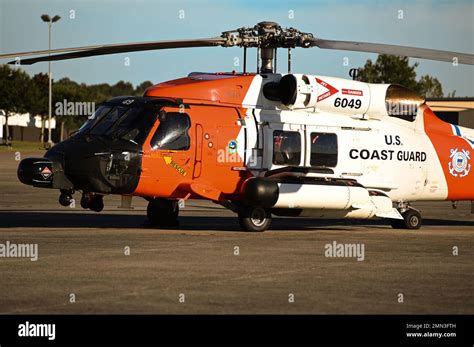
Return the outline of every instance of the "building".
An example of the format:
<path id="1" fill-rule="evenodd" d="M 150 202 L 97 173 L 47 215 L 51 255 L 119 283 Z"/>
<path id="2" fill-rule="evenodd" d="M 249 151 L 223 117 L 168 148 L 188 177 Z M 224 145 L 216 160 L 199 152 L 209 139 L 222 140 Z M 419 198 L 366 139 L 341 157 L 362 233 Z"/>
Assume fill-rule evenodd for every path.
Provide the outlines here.
<path id="1" fill-rule="evenodd" d="M 469 128 L 474 128 L 474 98 L 470 97 L 459 97 L 455 98 L 435 98 L 427 99 L 426 102 L 438 117 L 447 122 Z"/>
<path id="2" fill-rule="evenodd" d="M 24 114 L 15 114 L 8 117 L 9 135 L 13 141 L 26 141 L 39 142 L 41 139 L 41 134 L 42 122 L 40 116 L 32 116 L 28 113 Z M 0 142 L 3 142 L 3 139 L 6 134 L 5 124 L 6 120 L 5 113 L 0 110 Z M 44 122 L 44 128 L 45 134 L 44 140 L 47 141 L 48 137 L 48 130 L 49 122 L 47 117 Z M 55 136 L 56 122 L 54 116 L 52 119 L 51 126 L 53 130 L 53 141 Z"/>

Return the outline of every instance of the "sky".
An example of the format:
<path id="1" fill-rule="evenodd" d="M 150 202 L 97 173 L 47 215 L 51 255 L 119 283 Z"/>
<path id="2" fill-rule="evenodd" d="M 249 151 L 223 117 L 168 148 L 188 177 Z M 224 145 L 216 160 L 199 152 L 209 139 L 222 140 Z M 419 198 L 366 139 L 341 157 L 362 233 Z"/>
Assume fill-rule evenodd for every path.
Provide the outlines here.
<path id="1" fill-rule="evenodd" d="M 320 38 L 383 43 L 474 53 L 474 0 L 444 1 L 350 0 L 333 1 L 223 0 L 191 1 L 137 0 L 0 0 L 0 53 L 9 53 L 49 48 L 47 24 L 40 19 L 41 14 L 60 15 L 62 20 L 53 24 L 53 48 L 172 39 L 202 38 L 219 36 L 221 32 L 243 26 L 252 26 L 261 21 L 275 21 L 283 26 L 294 27 Z M 242 70 L 242 50 L 238 48 L 191 48 L 130 53 L 53 62 L 53 75 L 56 80 L 66 76 L 80 83 L 92 84 L 105 82 L 111 84 L 124 80 L 136 85 L 146 80 L 156 83 L 184 76 L 193 71 L 208 72 Z M 363 66 L 367 59 L 377 59 L 375 54 L 300 48 L 293 51 L 293 72 L 350 78 L 348 72 L 350 68 Z M 456 90 L 456 96 L 474 96 L 474 66 L 454 65 L 449 63 L 410 59 L 410 63 L 419 62 L 418 77 L 428 74 L 441 80 L 445 95 Z M 48 63 L 38 63 L 31 67 L 20 67 L 31 74 L 48 71 Z M 286 51 L 280 49 L 278 57 L 279 71 L 286 72 Z M 248 52 L 248 70 L 256 70 L 256 53 L 253 49 Z M 240 67 L 234 65 L 236 57 L 240 59 Z M 348 58 L 349 66 L 343 65 Z"/>

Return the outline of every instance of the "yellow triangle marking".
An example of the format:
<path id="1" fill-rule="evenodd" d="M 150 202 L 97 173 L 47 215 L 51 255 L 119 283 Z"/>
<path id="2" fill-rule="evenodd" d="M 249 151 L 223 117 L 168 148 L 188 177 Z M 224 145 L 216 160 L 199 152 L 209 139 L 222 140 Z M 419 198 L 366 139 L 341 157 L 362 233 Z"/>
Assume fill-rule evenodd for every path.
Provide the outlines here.
<path id="1" fill-rule="evenodd" d="M 169 165 L 170 165 L 172 161 L 172 157 L 170 156 L 163 156 L 163 158 L 166 164 Z"/>

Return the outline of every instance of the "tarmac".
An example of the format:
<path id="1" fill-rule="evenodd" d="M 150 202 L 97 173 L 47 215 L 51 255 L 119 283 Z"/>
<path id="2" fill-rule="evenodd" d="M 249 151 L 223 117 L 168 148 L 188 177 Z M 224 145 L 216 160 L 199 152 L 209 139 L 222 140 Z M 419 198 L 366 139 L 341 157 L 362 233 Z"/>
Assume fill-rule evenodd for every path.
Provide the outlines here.
<path id="1" fill-rule="evenodd" d="M 275 218 L 270 230 L 260 233 L 241 232 L 235 214 L 211 202 L 187 201 L 180 214 L 180 226 L 176 230 L 152 228 L 146 221 L 146 200 L 133 198 L 133 209 L 119 209 L 120 197 L 105 197 L 105 211 L 97 213 L 81 209 L 79 203 L 73 208 L 58 205 L 58 191 L 24 186 L 16 178 L 17 158 L 13 152 L 0 152 L 0 244 L 32 244 L 38 247 L 38 259 L 34 261 L 27 257 L 0 257 L 0 313 L 15 314 L 135 313 L 156 314 L 386 314 L 474 314 L 474 216 L 470 212 L 470 202 L 460 202 L 455 210 L 450 202 L 420 203 L 413 205 L 422 211 L 424 226 L 418 231 L 393 230 L 386 221 L 324 221 L 308 219 Z M 363 256 L 338 257 L 336 252 L 328 254 L 328 248 L 339 244 L 358 246 Z M 23 158 L 42 153 L 20 153 Z"/>

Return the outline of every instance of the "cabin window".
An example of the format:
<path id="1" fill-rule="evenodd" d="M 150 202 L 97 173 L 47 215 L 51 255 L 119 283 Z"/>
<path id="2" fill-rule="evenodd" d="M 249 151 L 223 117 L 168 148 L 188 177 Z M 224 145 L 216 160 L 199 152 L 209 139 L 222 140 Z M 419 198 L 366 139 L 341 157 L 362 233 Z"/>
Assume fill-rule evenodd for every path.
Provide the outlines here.
<path id="1" fill-rule="evenodd" d="M 310 137 L 311 143 L 311 151 L 310 162 L 311 166 L 324 167 L 334 167 L 337 165 L 338 153 L 337 135 L 333 133 L 311 133 Z"/>
<path id="2" fill-rule="evenodd" d="M 299 165 L 301 160 L 301 136 L 299 132 L 291 131 L 280 131 L 278 130 L 273 132 L 273 164 L 278 165 Z"/>
<path id="3" fill-rule="evenodd" d="M 156 131 L 151 140 L 151 145 L 153 149 L 170 150 L 187 150 L 190 146 L 190 138 L 188 132 L 191 124 L 189 116 L 185 113 L 173 112 L 163 113 L 160 114 L 159 119 L 160 123 Z"/>

